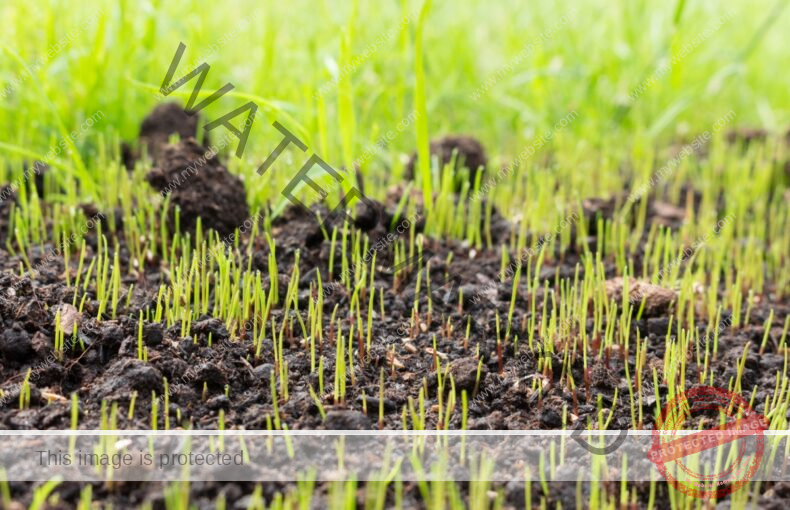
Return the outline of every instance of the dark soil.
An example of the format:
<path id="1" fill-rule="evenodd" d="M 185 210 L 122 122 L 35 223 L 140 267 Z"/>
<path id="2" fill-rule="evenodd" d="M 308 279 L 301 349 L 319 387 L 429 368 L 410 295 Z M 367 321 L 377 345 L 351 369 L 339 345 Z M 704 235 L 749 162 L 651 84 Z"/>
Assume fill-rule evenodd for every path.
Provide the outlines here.
<path id="1" fill-rule="evenodd" d="M 220 163 L 216 155 L 196 142 L 194 138 L 186 138 L 175 145 L 167 144 L 162 147 L 157 166 L 147 174 L 146 179 L 161 194 L 169 194 L 171 198 L 169 211 L 170 227 L 173 232 L 175 207 L 180 208 L 180 225 L 183 231 L 195 232 L 198 218 L 202 219 L 203 228 L 216 230 L 222 237 L 226 237 L 245 222 L 250 216 L 247 205 L 245 188 L 241 180 L 227 171 Z"/>
<path id="2" fill-rule="evenodd" d="M 652 428 L 654 399 L 667 397 L 667 387 L 645 386 L 645 423 L 632 423 L 624 365 L 634 374 L 634 355 L 611 350 L 591 360 L 586 372 L 580 355 L 569 364 L 578 389 L 571 391 L 560 380 L 563 353 L 569 346 L 557 345 L 548 368 L 538 372 L 536 358 L 523 340 L 516 351 L 511 340 L 500 350 L 496 349 L 495 311 L 467 299 L 480 293 L 506 315 L 513 281 L 499 282 L 500 256 L 499 250 L 473 250 L 462 242 L 429 240 L 427 246 L 436 254 L 430 265 L 432 283 L 451 275 L 467 300 L 457 303 L 457 288 L 434 289 L 433 316 L 422 315 L 416 328 L 403 335 L 397 331 L 410 315 L 414 282 L 398 292 L 388 271 L 395 259 L 391 243 L 377 251 L 376 292 L 384 288 L 385 316 L 374 306 L 371 352 L 359 352 L 345 401 L 334 401 L 329 387 L 321 397 L 328 416 L 323 421 L 308 391 L 318 386 L 297 320 L 284 339 L 285 358 L 289 366 L 289 400 L 278 404 L 283 421 L 292 429 L 402 429 L 401 410 L 426 385 L 429 391 L 425 404 L 428 429 L 437 427 L 437 364 L 450 367 L 459 394 L 464 389 L 469 395 L 469 429 L 559 429 L 564 405 L 578 420 L 599 420 L 595 404 L 600 395 L 609 408 L 617 388 L 620 400 L 610 428 Z M 55 314 L 69 307 L 75 291 L 65 281 L 62 258 L 43 263 L 45 252 L 33 251 L 31 261 L 38 270 L 35 276 L 17 276 L 20 260 L 0 250 L 0 318 L 0 388 L 7 392 L 0 406 L 0 429 L 67 429 L 70 424 L 69 394 L 78 393 L 81 429 L 100 429 L 102 400 L 119 403 L 118 426 L 123 429 L 150 429 L 151 391 L 162 394 L 164 377 L 171 384 L 170 409 L 160 411 L 159 429 L 164 428 L 163 412 L 169 413 L 171 426 L 216 429 L 220 410 L 225 412 L 226 428 L 263 429 L 274 408 L 268 379 L 273 368 L 272 338 L 267 339 L 258 358 L 250 338 L 231 339 L 223 321 L 206 315 L 193 323 L 191 332 L 197 339 L 181 337 L 180 324 L 146 323 L 143 334 L 149 362 L 137 361 L 137 322 L 140 311 L 153 306 L 159 283 L 168 283 L 168 274 L 154 266 L 146 269 L 136 284 L 129 307 L 121 306 L 117 318 L 96 319 L 98 304 L 92 293 L 83 314 L 71 317 L 78 322 L 80 343 L 69 348 L 63 361 L 52 360 Z M 200 216 L 203 226 L 228 236 L 249 217 L 243 183 L 210 156 L 194 175 L 182 174 L 207 152 L 194 139 L 186 137 L 178 145 L 163 145 L 158 165 L 146 178 L 156 190 L 170 190 L 171 207 L 179 206 L 181 231 L 194 229 Z M 300 253 L 299 309 L 304 315 L 319 268 L 326 289 L 321 354 L 324 358 L 325 381 L 331 381 L 335 366 L 334 330 L 327 323 L 336 304 L 347 308 L 351 296 L 342 285 L 328 286 L 329 243 L 313 217 L 294 207 L 272 222 L 281 293 L 287 288 L 297 249 Z M 716 381 L 728 381 L 746 343 L 762 341 L 764 321 L 773 307 L 775 324 L 784 324 L 790 305 L 776 301 L 769 290 L 752 309 L 750 325 L 721 331 L 718 359 L 712 361 Z M 756 402 L 764 402 L 785 359 L 776 349 L 782 328 L 773 327 L 765 354 L 748 357 L 743 376 L 743 388 L 757 387 Z M 670 309 L 664 302 L 633 323 L 641 338 L 648 338 L 648 366 L 663 363 Z M 94 499 L 124 507 L 148 501 L 164 509 L 161 484 L 126 484 L 119 487 L 94 486 Z M 221 493 L 241 508 L 254 485 L 197 483 L 191 484 L 191 499 L 202 508 Z M 549 281 L 549 292 L 557 291 L 555 277 L 572 278 L 580 257 L 572 251 L 547 254 L 539 279 Z M 379 204 L 384 221 L 375 223 L 361 213 L 355 222 L 374 245 L 389 233 L 395 201 Z M 448 147 L 463 147 L 467 163 L 485 166 L 484 149 L 473 139 L 458 137 L 431 145 L 448 162 Z M 522 339 L 533 299 L 539 314 L 547 294 L 526 292 L 523 279 L 512 317 Z M 550 484 L 549 507 L 576 508 L 576 484 Z M 585 203 L 585 221 L 591 226 L 614 211 L 614 203 L 607 199 Z M 268 277 L 268 246 L 259 238 L 252 247 L 252 267 Z M 679 226 L 678 210 L 651 205 L 648 223 L 665 220 L 669 226 Z M 763 484 L 761 490 L 774 492 L 760 502 L 767 509 L 779 498 L 790 499 L 789 484 Z M 505 243 L 514 226 L 494 213 L 493 244 Z M 17 410 L 18 388 L 30 368 L 31 408 Z M 523 483 L 500 484 L 510 505 L 523 504 Z M 64 508 L 74 508 L 80 484 L 67 483 L 59 487 Z M 28 504 L 32 496 L 31 483 L 12 483 L 12 497 Z M 380 369 L 385 371 L 384 421 L 377 424 Z M 420 494 L 415 484 L 406 484 L 405 506 L 420 506 Z M 267 482 L 263 495 L 268 500 L 289 486 Z M 465 317 L 470 312 L 477 319 L 468 342 L 464 342 Z M 687 366 L 688 385 L 697 378 L 698 368 L 693 359 Z M 660 485 L 656 504 L 669 505 L 666 487 Z M 131 392 L 137 392 L 137 402 L 131 420 L 127 415 Z M 614 260 L 604 259 L 608 277 L 616 277 Z M 88 232 L 89 257 L 94 257 L 95 232 Z M 646 501 L 648 487 L 636 483 L 641 503 Z M 461 428 L 461 413 L 453 413 L 450 428 Z M 280 307 L 271 312 L 279 325 L 286 320 Z M 476 381 L 478 346 L 483 365 L 480 381 Z M 535 377 L 544 384 L 541 395 L 531 389 Z M 333 275 L 342 274 L 340 259 L 336 255 Z M 343 334 L 348 337 L 351 321 L 343 318 Z M 591 248 L 596 244 L 595 229 L 588 229 Z M 536 482 L 532 494 L 543 493 Z M 363 412 L 363 391 L 369 414 Z M 249 240 L 241 239 L 242 254 Z M 583 327 L 592 332 L 592 319 Z M 696 324 L 704 334 L 705 322 Z"/>
<path id="3" fill-rule="evenodd" d="M 264 429 L 273 409 L 269 384 L 272 355 L 270 341 L 257 360 L 250 340 L 231 340 L 223 322 L 206 316 L 192 324 L 198 341 L 180 337 L 180 325 L 169 329 L 162 324 L 146 324 L 143 337 L 150 354 L 148 364 L 136 360 L 137 314 L 155 299 L 156 286 L 135 295 L 129 309 L 122 309 L 117 320 L 94 320 L 97 302 L 87 302 L 85 315 L 80 318 L 80 337 L 87 347 L 70 349 L 64 361 L 48 361 L 51 351 L 57 307 L 70 302 L 74 292 L 63 283 L 61 260 L 43 266 L 35 279 L 4 274 L 0 278 L 0 312 L 5 326 L 0 341 L 0 387 L 8 392 L 8 400 L 0 410 L 0 429 L 68 429 L 70 417 L 69 395 L 76 391 L 80 400 L 80 429 L 99 428 L 101 399 L 120 404 L 119 428 L 150 428 L 150 391 L 162 394 L 164 376 L 171 382 L 170 413 L 172 426 L 216 429 L 219 410 L 225 410 L 226 428 Z M 377 427 L 379 369 L 385 370 L 384 428 L 401 429 L 401 410 L 428 380 L 429 396 L 426 402 L 428 428 L 436 428 L 436 356 L 452 371 L 458 392 L 465 389 L 470 396 L 469 429 L 562 429 L 560 418 L 565 404 L 580 419 L 597 421 L 596 398 L 601 394 L 609 407 L 615 388 L 627 395 L 623 363 L 634 369 L 633 353 L 626 361 L 615 351 L 593 362 L 587 375 L 579 358 L 571 364 L 579 389 L 575 395 L 559 382 L 561 357 L 552 357 L 553 371 L 538 373 L 536 360 L 523 342 L 517 355 L 509 344 L 499 360 L 492 311 L 484 309 L 478 317 L 484 330 L 473 330 L 469 345 L 465 347 L 455 291 L 448 293 L 446 302 L 434 299 L 434 317 L 422 317 L 419 329 L 404 338 L 396 330 L 409 314 L 411 285 L 404 293 L 394 293 L 392 278 L 381 270 L 374 285 L 385 289 L 385 318 L 375 312 L 372 350 L 359 363 L 345 402 L 333 402 L 330 388 L 322 395 L 328 419 L 322 420 L 307 389 L 317 387 L 317 378 L 309 373 L 309 353 L 298 343 L 303 333 L 291 330 L 285 343 L 289 372 L 289 401 L 280 403 L 281 416 L 291 429 L 373 429 Z M 326 283 L 329 247 L 313 218 L 294 208 L 273 222 L 282 289 L 286 288 L 296 249 L 301 252 L 301 289 L 307 289 L 320 267 Z M 447 270 L 458 276 L 466 297 L 482 291 L 494 281 L 491 301 L 505 310 L 510 297 L 510 282 L 498 283 L 499 254 L 485 250 L 470 258 L 469 248 L 455 242 L 433 243 L 432 281 L 440 281 Z M 775 323 L 781 324 L 789 311 L 786 304 L 766 302 L 753 310 L 751 324 L 738 330 L 726 329 L 720 337 L 720 357 L 714 364 L 717 380 L 728 380 L 746 342 L 763 338 L 762 324 L 771 306 L 775 308 Z M 774 351 L 781 331 L 772 331 L 766 354 L 748 358 L 743 378 L 745 388 L 758 387 L 757 402 L 763 402 L 778 370 L 782 370 L 783 357 Z M 664 354 L 664 337 L 669 320 L 667 310 L 649 308 L 648 317 L 634 323 L 643 338 L 649 338 L 649 364 L 660 363 Z M 111 490 L 96 486 L 95 497 L 119 504 L 161 499 L 162 487 L 150 484 Z M 224 492 L 233 501 L 252 491 L 252 484 L 225 485 L 193 483 L 192 498 L 198 501 Z M 549 256 L 542 275 L 552 281 L 556 271 L 570 278 L 577 259 L 567 253 L 564 260 Z M 31 409 L 17 410 L 18 386 L 28 368 L 33 368 Z M 564 508 L 575 501 L 575 484 L 553 484 L 551 501 L 562 501 Z M 536 296 L 518 295 L 514 323 L 529 315 L 529 299 L 538 299 L 538 311 L 545 296 L 540 291 Z M 325 298 L 325 318 L 336 305 L 347 306 L 350 296 L 338 286 Z M 615 410 L 612 428 L 634 428 L 626 401 Z M 332 337 L 324 338 L 325 381 L 330 381 L 335 367 Z M 253 266 L 266 272 L 267 247 L 255 246 Z M 523 484 L 506 484 L 509 504 L 523 497 Z M 542 377 L 546 382 L 542 398 L 530 390 L 531 377 Z M 476 345 L 484 362 L 481 380 L 475 389 Z M 28 501 L 30 484 L 14 484 L 14 496 Z M 392 254 L 387 247 L 377 254 L 382 269 L 392 264 Z M 656 396 L 651 387 L 645 387 L 645 410 L 652 409 Z M 139 395 L 132 420 L 125 414 L 133 391 Z M 363 414 L 362 391 L 366 394 L 371 417 Z M 456 330 L 448 334 L 442 326 L 449 317 Z M 696 376 L 696 365 L 690 362 L 687 375 L 690 381 Z M 411 485 L 407 496 L 419 501 L 419 492 Z M 652 428 L 652 412 L 646 412 L 645 428 Z M 450 252 L 455 256 L 451 268 L 443 264 Z M 306 309 L 309 295 L 302 292 L 301 310 Z M 450 421 L 453 428 L 460 428 L 459 414 Z M 280 310 L 273 311 L 278 323 L 284 319 Z M 16 261 L 5 259 L 8 269 L 16 267 Z M 176 423 L 176 408 L 181 410 L 182 422 Z M 666 387 L 659 387 L 660 396 L 666 399 Z M 480 312 L 467 304 L 463 311 Z M 66 490 L 61 497 L 75 502 Z M 351 323 L 344 321 L 345 336 Z M 63 395 L 64 401 L 46 395 Z M 342 272 L 338 261 L 334 274 Z M 267 492 L 279 487 L 267 484 Z M 432 350 L 435 333 L 437 353 Z M 214 346 L 208 348 L 209 333 Z"/>
<path id="4" fill-rule="evenodd" d="M 450 135 L 430 141 L 430 153 L 432 157 L 437 156 L 441 167 L 452 162 L 454 153 L 457 153 L 455 169 L 464 167 L 469 169 L 469 181 L 471 186 L 474 182 L 479 168 L 484 172 L 488 161 L 484 147 L 477 139 L 466 135 Z M 418 157 L 416 151 L 411 157 L 406 168 L 406 178 L 413 180 Z M 456 182 L 456 191 L 460 191 L 462 183 Z"/>

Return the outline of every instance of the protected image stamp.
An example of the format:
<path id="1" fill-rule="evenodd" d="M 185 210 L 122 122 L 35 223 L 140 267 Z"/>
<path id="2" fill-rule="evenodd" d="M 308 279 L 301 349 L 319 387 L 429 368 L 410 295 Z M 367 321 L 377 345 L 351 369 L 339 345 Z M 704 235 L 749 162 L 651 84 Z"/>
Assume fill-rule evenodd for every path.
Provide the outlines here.
<path id="1" fill-rule="evenodd" d="M 761 464 L 765 445 L 763 431 L 768 428 L 765 417 L 753 411 L 749 404 L 742 396 L 722 388 L 700 386 L 678 395 L 667 403 L 652 435 L 652 443 L 647 455 L 650 462 L 654 463 L 663 477 L 677 490 L 694 497 L 705 499 L 719 499 L 738 490 L 750 481 Z M 691 456 L 732 442 L 738 442 L 737 454 L 731 463 L 730 456 L 724 456 L 723 468 L 706 474 L 688 466 L 682 461 Z M 677 431 L 684 429 L 683 424 L 687 419 L 713 410 L 727 417 L 727 421 L 716 427 L 701 430 L 685 436 L 678 436 Z M 754 445 L 747 439 L 755 435 Z"/>

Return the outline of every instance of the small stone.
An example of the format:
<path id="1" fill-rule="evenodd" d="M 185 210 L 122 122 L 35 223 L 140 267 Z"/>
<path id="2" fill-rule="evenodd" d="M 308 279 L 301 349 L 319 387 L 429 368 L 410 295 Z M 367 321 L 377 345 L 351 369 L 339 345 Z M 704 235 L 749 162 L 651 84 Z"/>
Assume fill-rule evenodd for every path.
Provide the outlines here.
<path id="1" fill-rule="evenodd" d="M 478 361 L 475 357 L 471 356 L 453 361 L 450 365 L 450 370 L 455 382 L 456 391 L 467 390 L 468 393 L 475 389 L 475 385 L 478 385 L 478 391 L 483 388 L 486 377 L 488 373 L 488 369 L 484 363 L 480 368 L 480 380 L 478 384 L 477 380 Z"/>
<path id="2" fill-rule="evenodd" d="M 32 342 L 28 333 L 17 323 L 11 328 L 4 331 L 0 337 L 0 354 L 8 360 L 20 362 L 27 361 L 33 355 L 34 351 Z"/>
<path id="3" fill-rule="evenodd" d="M 141 395 L 150 395 L 153 390 L 160 396 L 163 390 L 163 375 L 153 366 L 140 360 L 127 358 L 115 362 L 108 367 L 104 373 L 92 386 L 90 392 L 94 398 L 99 399 L 117 400 L 128 399 L 134 390 Z"/>
<path id="4" fill-rule="evenodd" d="M 59 306 L 55 312 L 60 314 L 60 322 L 59 326 L 61 330 L 65 332 L 66 336 L 70 336 L 72 334 L 75 323 L 79 329 L 82 321 L 82 315 L 78 310 L 78 309 L 70 304 L 64 303 Z"/>
<path id="5" fill-rule="evenodd" d="M 210 363 L 205 363 L 198 366 L 195 375 L 195 383 L 199 385 L 201 389 L 204 383 L 214 389 L 224 388 L 227 383 L 227 378 L 224 372 L 218 365 Z"/>
<path id="6" fill-rule="evenodd" d="M 228 397 L 223 394 L 217 395 L 211 398 L 206 402 L 206 406 L 210 409 L 214 411 L 218 411 L 221 409 L 227 411 L 230 407 L 230 401 Z"/>
<path id="7" fill-rule="evenodd" d="M 117 322 L 115 323 L 108 322 L 102 328 L 100 332 L 100 336 L 104 345 L 111 346 L 116 346 L 121 344 L 125 337 L 124 330 Z"/>
<path id="8" fill-rule="evenodd" d="M 674 290 L 668 289 L 642 281 L 630 278 L 628 284 L 629 301 L 634 310 L 638 310 L 641 305 L 642 300 L 645 299 L 645 305 L 643 315 L 646 318 L 666 315 L 677 298 L 677 294 Z M 623 277 L 617 277 L 606 281 L 606 291 L 608 299 L 614 299 L 616 304 L 621 305 L 623 300 L 624 282 Z"/>
<path id="9" fill-rule="evenodd" d="M 541 425 L 545 428 L 551 429 L 555 429 L 560 428 L 562 424 L 560 416 L 558 412 L 550 408 L 544 408 L 541 414 L 540 419 Z"/>
<path id="10" fill-rule="evenodd" d="M 648 335 L 652 338 L 663 338 L 667 333 L 669 326 L 669 317 L 656 317 L 647 319 L 647 329 Z"/>
<path id="11" fill-rule="evenodd" d="M 38 357 L 45 357 L 51 353 L 53 347 L 51 339 L 41 331 L 37 331 L 33 336 L 31 343 L 32 347 Z"/>
<path id="12" fill-rule="evenodd" d="M 271 378 L 271 372 L 274 371 L 274 365 L 269 363 L 264 363 L 253 368 L 253 374 L 256 379 L 267 381 Z"/>
<path id="13" fill-rule="evenodd" d="M 327 430 L 368 430 L 372 428 L 372 424 L 370 420 L 367 416 L 360 412 L 352 410 L 330 410 L 327 414 L 324 425 Z"/>
<path id="14" fill-rule="evenodd" d="M 151 323 L 143 325 L 143 337 L 147 345 L 159 345 L 163 341 L 164 335 L 164 328 L 162 324 L 158 323 Z"/>
<path id="15" fill-rule="evenodd" d="M 367 396 L 366 398 L 367 408 L 369 412 L 374 413 L 378 413 L 379 408 L 381 401 L 378 397 Z M 392 412 L 397 410 L 397 405 L 394 401 L 390 399 L 385 397 L 383 401 L 383 407 L 385 412 Z M 363 401 L 361 395 L 357 398 L 357 401 L 361 406 Z"/>
<path id="16" fill-rule="evenodd" d="M 192 331 L 197 334 L 208 337 L 210 333 L 212 337 L 212 342 L 227 339 L 229 336 L 226 326 L 222 320 L 215 318 L 203 318 L 193 324 Z"/>

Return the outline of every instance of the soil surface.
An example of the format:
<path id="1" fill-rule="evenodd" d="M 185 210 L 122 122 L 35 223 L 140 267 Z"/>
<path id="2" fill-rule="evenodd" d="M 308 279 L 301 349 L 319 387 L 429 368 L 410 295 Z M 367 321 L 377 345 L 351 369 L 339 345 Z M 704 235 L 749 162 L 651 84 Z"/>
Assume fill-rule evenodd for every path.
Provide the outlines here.
<path id="1" fill-rule="evenodd" d="M 355 367 L 344 401 L 334 401 L 329 383 L 320 397 L 328 415 L 323 420 L 308 390 L 318 390 L 318 377 L 310 372 L 310 357 L 298 320 L 286 332 L 283 346 L 288 368 L 289 400 L 278 403 L 282 420 L 291 429 L 403 429 L 402 410 L 426 387 L 426 429 L 437 428 L 437 365 L 450 368 L 458 395 L 465 390 L 469 397 L 470 430 L 561 429 L 563 409 L 566 405 L 574 420 L 598 422 L 597 399 L 611 409 L 616 390 L 619 395 L 610 429 L 653 428 L 654 401 L 667 398 L 667 386 L 644 385 L 644 423 L 633 423 L 627 399 L 626 363 L 631 374 L 635 371 L 634 352 L 608 351 L 592 359 L 586 371 L 580 355 L 571 359 L 570 369 L 577 386 L 573 391 L 560 381 L 564 354 L 570 346 L 556 345 L 543 369 L 525 341 L 497 348 L 496 315 L 507 316 L 513 280 L 500 281 L 500 250 L 476 250 L 461 242 L 432 240 L 426 246 L 435 254 L 429 266 L 431 282 L 442 282 L 449 273 L 456 287 L 434 289 L 431 315 L 420 315 L 417 327 L 408 327 L 415 282 L 399 287 L 388 270 L 394 263 L 394 242 L 378 249 L 374 289 L 384 291 L 384 316 L 376 300 L 370 351 L 356 350 Z M 79 429 L 100 429 L 102 400 L 119 405 L 118 426 L 123 429 L 150 429 L 151 391 L 162 394 L 164 377 L 171 383 L 170 408 L 160 412 L 159 429 L 164 428 L 164 412 L 169 412 L 171 427 L 217 429 L 219 412 L 224 411 L 226 428 L 265 429 L 274 408 L 270 387 L 274 357 L 270 337 L 257 357 L 250 337 L 231 338 L 224 321 L 205 315 L 192 324 L 192 337 L 182 337 L 180 324 L 146 323 L 142 333 L 149 361 L 137 360 L 138 316 L 155 304 L 159 284 L 169 284 L 169 274 L 154 264 L 138 278 L 123 282 L 125 293 L 134 282 L 134 293 L 122 302 L 116 318 L 97 318 L 99 305 L 93 288 L 82 315 L 70 306 L 76 289 L 66 286 L 65 271 L 76 272 L 76 260 L 66 269 L 62 257 L 47 257 L 47 250 L 33 249 L 30 260 L 37 271 L 19 276 L 20 259 L 0 250 L 0 319 L 4 325 L 0 340 L 0 429 L 69 429 L 71 393 L 79 395 Z M 189 134 L 197 126 L 190 117 L 190 125 L 177 127 L 185 138 L 177 145 L 163 144 L 157 166 L 146 176 L 153 189 L 170 194 L 170 208 L 179 207 L 181 230 L 194 230 L 197 220 L 225 237 L 249 217 L 243 183 L 210 155 L 194 175 L 183 174 L 207 153 Z M 334 380 L 336 330 L 328 321 L 336 305 L 347 310 L 351 297 L 344 285 L 331 285 L 328 276 L 331 241 L 323 235 L 314 217 L 293 206 L 272 222 L 282 299 L 287 289 L 297 250 L 300 255 L 299 309 L 305 317 L 319 268 L 326 292 L 320 354 L 324 359 L 324 381 Z M 737 329 L 726 327 L 719 336 L 719 357 L 711 361 L 716 381 L 729 381 L 746 344 L 762 342 L 764 322 L 773 308 L 775 325 L 782 325 L 790 310 L 788 302 L 778 302 L 770 288 L 753 308 L 749 324 Z M 640 320 L 634 320 L 631 341 L 648 338 L 648 367 L 663 364 L 673 296 L 648 287 L 656 294 Z M 773 327 L 764 354 L 749 354 L 743 374 L 743 388 L 757 388 L 756 402 L 763 402 L 774 386 L 776 372 L 783 370 L 784 357 L 776 351 L 782 328 Z M 161 484 L 128 484 L 118 487 L 95 485 L 93 499 L 123 507 L 149 501 L 156 508 L 165 508 Z M 201 508 L 222 493 L 234 507 L 244 508 L 254 484 L 195 483 L 191 484 L 191 499 Z M 374 247 L 391 232 L 397 194 L 379 206 L 382 220 L 377 223 L 359 213 L 355 225 Z M 571 249 L 565 253 L 547 253 L 539 278 L 549 281 L 549 293 L 556 291 L 555 276 L 572 279 L 580 256 Z M 446 163 L 453 148 L 461 149 L 469 167 L 487 164 L 482 146 L 472 139 L 458 137 L 431 144 Z M 513 321 L 524 339 L 535 301 L 538 316 L 549 294 L 526 292 L 523 280 L 515 301 Z M 63 359 L 52 358 L 56 313 L 78 325 L 79 342 L 69 346 Z M 683 207 L 650 201 L 647 230 L 654 221 L 675 228 L 683 221 Z M 790 484 L 763 483 L 761 507 L 783 509 L 790 499 Z M 549 507 L 576 508 L 576 484 L 550 484 Z M 586 222 L 592 227 L 600 217 L 610 217 L 621 197 L 585 201 Z M 252 251 L 251 267 L 268 276 L 269 246 L 259 237 L 252 246 L 240 239 L 241 252 Z M 161 110 L 145 120 L 142 131 L 151 142 L 175 127 Z M 515 227 L 493 210 L 492 243 L 506 242 Z M 523 505 L 524 484 L 499 484 L 509 505 Z M 64 508 L 73 508 L 79 497 L 79 483 L 63 483 L 59 488 Z M 33 483 L 11 483 L 12 498 L 29 505 Z M 31 394 L 29 409 L 17 409 L 21 383 L 29 369 Z M 416 484 L 405 484 L 405 506 L 419 506 L 420 494 Z M 378 423 L 380 370 L 385 375 L 384 420 Z M 288 485 L 270 483 L 263 485 L 267 501 Z M 270 313 L 278 325 L 295 316 L 277 308 Z M 93 258 L 97 247 L 96 232 L 87 233 L 88 256 Z M 687 381 L 697 381 L 699 368 L 693 359 L 687 366 Z M 669 506 L 666 486 L 659 486 L 656 503 Z M 614 260 L 604 259 L 608 278 L 617 277 Z M 469 340 L 464 339 L 467 314 L 475 317 Z M 635 484 L 641 502 L 647 502 L 648 485 Z M 353 320 L 341 317 L 343 334 L 348 338 Z M 121 264 L 128 268 L 128 253 L 120 237 Z M 459 411 L 450 418 L 450 428 L 462 428 Z M 0 228 L 7 224 L 8 209 L 1 203 Z M 341 257 L 335 256 L 332 274 L 342 274 Z M 622 281 L 612 280 L 612 296 L 622 291 Z M 131 418 L 127 413 L 133 392 L 138 397 Z M 595 229 L 588 229 L 590 249 L 595 249 Z M 327 210 L 318 205 L 314 210 L 326 218 Z M 420 309 L 425 310 L 428 302 L 423 291 Z M 538 379 L 542 391 L 533 391 L 533 380 Z M 360 307 L 363 321 L 367 320 L 367 306 Z M 463 289 L 464 302 L 458 303 L 458 288 Z M 478 295 L 486 297 L 476 304 L 469 297 Z M 421 232 L 422 220 L 409 227 Z M 706 322 L 696 323 L 704 336 Z M 592 318 L 584 327 L 592 334 Z M 536 482 L 532 494 L 543 493 Z"/>

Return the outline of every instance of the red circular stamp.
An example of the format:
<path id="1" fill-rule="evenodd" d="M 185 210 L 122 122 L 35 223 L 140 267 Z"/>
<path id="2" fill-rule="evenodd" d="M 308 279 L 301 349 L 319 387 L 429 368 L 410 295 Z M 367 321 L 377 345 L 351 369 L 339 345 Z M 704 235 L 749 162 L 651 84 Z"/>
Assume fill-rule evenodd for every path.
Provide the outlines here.
<path id="1" fill-rule="evenodd" d="M 649 461 L 655 464 L 662 476 L 677 490 L 694 497 L 706 499 L 719 499 L 738 490 L 751 480 L 761 463 L 765 445 L 763 430 L 767 429 L 765 418 L 754 412 L 742 396 L 721 388 L 701 386 L 680 394 L 666 404 L 652 435 L 652 443 L 647 455 Z M 684 429 L 683 424 L 692 414 L 710 410 L 717 411 L 728 419 L 722 425 L 681 436 L 676 433 Z M 720 462 L 706 467 L 715 469 L 700 469 L 698 453 L 718 448 Z M 729 452 L 722 456 L 720 446 L 737 441 L 737 454 Z M 747 438 L 755 436 L 756 447 L 747 446 Z M 697 463 L 693 468 L 684 463 L 684 459 L 693 455 L 691 464 Z"/>

